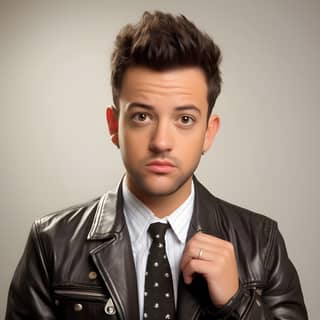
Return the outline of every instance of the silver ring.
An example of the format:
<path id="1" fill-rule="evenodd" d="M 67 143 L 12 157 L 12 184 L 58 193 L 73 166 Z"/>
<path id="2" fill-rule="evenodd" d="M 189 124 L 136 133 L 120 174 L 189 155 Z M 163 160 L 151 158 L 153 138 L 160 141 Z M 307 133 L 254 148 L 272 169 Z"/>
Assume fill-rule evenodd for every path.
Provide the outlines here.
<path id="1" fill-rule="evenodd" d="M 201 248 L 199 250 L 198 257 L 196 258 L 200 259 L 201 259 L 201 258 L 203 255 L 204 250 Z"/>

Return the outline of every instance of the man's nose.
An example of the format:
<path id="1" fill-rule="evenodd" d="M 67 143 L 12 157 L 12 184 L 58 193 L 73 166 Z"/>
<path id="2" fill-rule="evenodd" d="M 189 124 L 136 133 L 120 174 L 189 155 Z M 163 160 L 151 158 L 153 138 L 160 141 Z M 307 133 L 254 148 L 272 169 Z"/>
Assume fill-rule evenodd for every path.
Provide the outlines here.
<path id="1" fill-rule="evenodd" d="M 167 152 L 172 150 L 173 142 L 172 128 L 170 128 L 170 124 L 164 121 L 157 123 L 153 130 L 149 147 L 150 151 L 154 152 L 155 153 Z"/>

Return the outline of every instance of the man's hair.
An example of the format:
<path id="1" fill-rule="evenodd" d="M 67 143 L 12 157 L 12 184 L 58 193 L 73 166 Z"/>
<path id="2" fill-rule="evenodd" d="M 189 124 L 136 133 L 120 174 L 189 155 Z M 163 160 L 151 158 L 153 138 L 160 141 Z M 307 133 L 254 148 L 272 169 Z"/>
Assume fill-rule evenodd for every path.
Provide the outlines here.
<path id="1" fill-rule="evenodd" d="M 221 53 L 219 48 L 207 34 L 201 31 L 190 21 L 185 16 L 181 15 L 176 16 L 158 11 L 152 13 L 145 11 L 137 25 L 127 24 L 117 35 L 111 61 L 111 80 L 113 99 L 115 107 L 119 109 L 119 99 L 124 73 L 129 67 L 136 66 L 144 66 L 159 71 L 163 71 L 175 68 L 184 67 L 200 67 L 205 74 L 208 87 L 208 117 L 210 115 L 221 89 L 221 75 L 219 67 L 221 60 Z"/>

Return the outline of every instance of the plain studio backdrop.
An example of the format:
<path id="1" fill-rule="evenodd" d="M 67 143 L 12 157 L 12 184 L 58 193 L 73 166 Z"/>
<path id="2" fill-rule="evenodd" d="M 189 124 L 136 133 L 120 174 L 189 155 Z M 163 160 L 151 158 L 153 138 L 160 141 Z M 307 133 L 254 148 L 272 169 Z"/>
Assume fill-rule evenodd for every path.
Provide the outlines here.
<path id="1" fill-rule="evenodd" d="M 211 35 L 220 46 L 224 57 L 222 65 L 223 88 L 214 110 L 222 119 L 221 129 L 211 150 L 203 157 L 196 175 L 216 196 L 276 219 L 286 241 L 288 252 L 299 273 L 310 318 L 315 320 L 318 316 L 319 260 L 318 236 L 319 216 L 319 142 L 320 40 L 320 2 L 295 0 L 271 1 L 168 1 L 8 1 L 0 2 L 0 58 L 1 74 L 0 78 L 1 200 L 1 220 L 0 241 L 1 249 L 0 318 L 4 318 L 8 287 L 16 265 L 22 253 L 32 222 L 37 218 L 54 211 L 98 196 L 117 184 L 124 171 L 119 152 L 111 143 L 105 123 L 105 106 L 112 101 L 109 77 L 110 71 L 110 55 L 116 34 L 124 24 L 136 21 L 145 10 L 159 9 L 174 13 L 182 13 Z"/>

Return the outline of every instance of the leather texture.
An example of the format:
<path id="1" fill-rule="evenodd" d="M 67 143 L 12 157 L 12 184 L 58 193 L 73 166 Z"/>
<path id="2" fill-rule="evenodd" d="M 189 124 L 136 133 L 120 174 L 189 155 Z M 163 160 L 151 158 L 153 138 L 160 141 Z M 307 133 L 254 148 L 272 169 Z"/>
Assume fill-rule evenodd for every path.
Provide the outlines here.
<path id="1" fill-rule="evenodd" d="M 90 202 L 57 212 L 35 221 L 33 225 L 23 254 L 15 272 L 9 291 L 7 305 L 6 320 L 108 319 L 139 320 L 138 298 L 134 263 L 129 236 L 123 213 L 123 200 L 120 188 Z M 192 284 L 187 286 L 180 277 L 178 293 L 177 320 L 232 319 L 261 320 L 282 319 L 303 320 L 308 318 L 297 273 L 287 254 L 285 244 L 275 221 L 224 201 L 213 196 L 194 178 L 195 190 L 195 206 L 188 233 L 189 239 L 199 230 L 233 243 L 238 264 L 240 288 L 236 295 L 221 309 L 217 309 L 211 304 L 208 293 L 206 283 L 201 276 L 196 276 Z"/>

